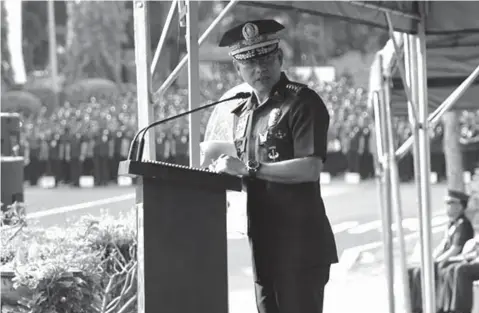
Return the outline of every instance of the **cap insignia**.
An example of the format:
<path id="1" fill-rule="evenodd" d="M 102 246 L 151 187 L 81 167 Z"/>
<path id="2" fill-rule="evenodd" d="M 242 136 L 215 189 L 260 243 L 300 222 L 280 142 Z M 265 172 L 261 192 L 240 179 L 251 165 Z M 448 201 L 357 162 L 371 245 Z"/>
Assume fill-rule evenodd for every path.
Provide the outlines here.
<path id="1" fill-rule="evenodd" d="M 245 40 L 250 41 L 254 40 L 259 35 L 259 31 L 258 26 L 252 23 L 248 23 L 243 26 L 242 33 Z"/>

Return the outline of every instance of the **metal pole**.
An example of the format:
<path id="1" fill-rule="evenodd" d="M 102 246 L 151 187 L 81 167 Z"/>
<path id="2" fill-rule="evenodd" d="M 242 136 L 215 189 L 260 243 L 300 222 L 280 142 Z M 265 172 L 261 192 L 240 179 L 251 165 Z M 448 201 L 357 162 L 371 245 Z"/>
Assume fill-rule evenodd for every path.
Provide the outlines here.
<path id="1" fill-rule="evenodd" d="M 54 107 L 57 107 L 59 103 L 58 94 L 59 90 L 58 89 L 58 73 L 57 52 L 56 29 L 55 15 L 54 8 L 54 0 L 50 0 L 47 2 L 48 14 L 48 25 L 49 47 L 49 55 L 51 70 L 51 77 L 52 89 L 54 93 Z"/>
<path id="2" fill-rule="evenodd" d="M 404 48 L 405 52 L 405 58 L 406 82 L 410 87 L 413 102 L 408 107 L 408 115 L 412 130 L 413 146 L 413 160 L 414 174 L 417 191 L 417 201 L 418 207 L 422 200 L 422 195 L 420 187 L 420 174 L 421 176 L 419 157 L 419 130 L 417 121 L 412 116 L 412 110 L 417 110 L 417 104 L 418 95 L 417 88 L 418 90 L 417 78 L 414 74 L 417 70 L 417 60 L 411 56 L 414 56 L 413 52 L 416 48 L 415 42 L 412 36 L 405 34 L 405 44 Z M 420 249 L 421 261 L 421 268 L 424 268 L 424 263 L 423 248 Z M 419 231 L 420 233 L 420 238 L 424 237 L 422 226 Z M 422 290 L 425 290 L 425 282 L 421 280 Z M 422 225 L 422 217 L 419 213 L 419 220 L 421 225 Z"/>
<path id="3" fill-rule="evenodd" d="M 198 37 L 199 33 L 198 24 L 198 13 L 199 5 L 197 1 L 187 0 L 187 37 L 188 65 L 188 80 L 189 90 L 188 95 L 189 111 L 198 107 L 200 98 L 199 81 L 199 50 Z M 191 167 L 200 167 L 200 151 L 199 147 L 200 137 L 200 131 L 201 113 L 197 112 L 189 115 L 189 163 Z"/>
<path id="4" fill-rule="evenodd" d="M 426 46 L 425 23 L 425 3 L 418 3 L 422 18 L 421 22 L 418 25 L 418 34 L 415 38 L 417 43 L 417 47 L 415 56 L 417 59 L 417 70 L 416 72 L 418 84 L 418 93 L 419 119 L 420 124 L 419 133 L 419 149 L 421 193 L 421 211 L 422 221 L 421 225 L 424 237 L 422 239 L 423 247 L 424 267 L 421 272 L 424 283 L 423 298 L 423 313 L 435 313 L 435 287 L 432 240 L 431 213 L 430 188 L 430 158 L 428 124 L 428 103 L 427 80 Z"/>
<path id="5" fill-rule="evenodd" d="M 171 84 L 175 81 L 178 76 L 180 72 L 186 64 L 188 60 L 188 56 L 186 54 L 183 58 L 165 81 L 160 87 L 154 94 L 154 96 L 160 98 L 163 94 L 166 89 L 171 86 Z M 199 39 L 198 43 L 200 47 L 210 34 L 219 23 L 239 1 L 240 0 L 231 0 L 228 4 L 202 35 Z"/>
<path id="6" fill-rule="evenodd" d="M 373 95 L 375 127 L 377 152 L 378 161 L 376 164 L 377 169 L 376 182 L 378 189 L 378 198 L 380 207 L 380 211 L 382 223 L 382 229 L 383 249 L 385 261 L 387 290 L 388 298 L 388 312 L 393 313 L 395 312 L 394 289 L 394 274 L 393 251 L 393 240 L 391 228 L 391 216 L 388 205 L 387 197 L 390 193 L 388 172 L 386 170 L 387 164 L 384 164 L 383 142 L 382 142 L 384 135 L 381 122 L 381 112 L 380 97 L 377 91 Z"/>
<path id="7" fill-rule="evenodd" d="M 407 85 L 404 71 L 402 66 L 401 65 L 399 57 L 400 55 L 400 49 L 398 44 L 394 35 L 394 31 L 391 19 L 389 15 L 389 13 L 385 13 L 385 15 L 387 20 L 390 38 L 391 38 L 398 61 L 398 67 L 401 79 L 404 87 L 408 102 L 408 109 L 411 114 L 414 121 L 417 122 L 417 114 L 416 110 L 412 109 L 411 110 L 414 101 L 415 103 L 415 100 L 413 100 L 410 86 Z M 404 39 L 403 41 L 403 46 L 404 44 Z"/>
<path id="8" fill-rule="evenodd" d="M 153 107 L 151 104 L 151 92 L 152 88 L 151 84 L 150 65 L 151 58 L 150 43 L 149 16 L 149 5 L 148 1 L 135 0 L 134 5 L 134 23 L 135 45 L 136 78 L 137 90 L 138 124 L 139 129 L 143 128 L 153 121 Z M 145 286 L 144 257 L 145 253 L 144 248 L 143 204 L 142 181 L 140 178 L 136 190 L 138 249 L 137 253 L 138 265 L 138 281 L 137 285 L 138 291 L 138 313 L 145 313 Z M 151 160 L 155 160 L 155 147 L 154 132 L 148 132 L 145 137 L 144 155 Z"/>
<path id="9" fill-rule="evenodd" d="M 382 81 L 383 79 L 383 57 L 379 53 L 378 58 L 379 70 L 377 74 L 380 78 L 380 83 L 378 95 L 378 101 L 374 101 L 376 113 L 375 115 L 376 123 L 376 132 L 378 136 L 376 140 L 381 142 L 380 148 L 379 161 L 381 168 L 382 174 L 379 180 L 380 184 L 379 192 L 381 208 L 382 230 L 384 246 L 386 273 L 388 296 L 388 312 L 395 313 L 394 280 L 393 239 L 391 225 L 392 227 L 391 200 L 391 196 L 390 164 L 386 162 L 387 156 L 388 137 L 386 134 L 386 112 L 384 109 L 385 104 L 384 99 L 384 93 Z"/>
<path id="10" fill-rule="evenodd" d="M 150 71 L 151 75 L 153 75 L 155 71 L 165 43 L 174 15 L 176 11 L 176 5 L 178 0 L 173 0 L 168 13 L 167 18 L 158 43 L 152 62 Z"/>
<path id="11" fill-rule="evenodd" d="M 451 94 L 441 105 L 441 106 L 430 115 L 429 119 L 431 126 L 435 125 L 441 118 L 443 114 L 449 110 L 474 82 L 479 75 L 479 64 L 474 71 L 463 81 L 459 87 L 454 90 Z"/>
<path id="12" fill-rule="evenodd" d="M 401 276 L 403 281 L 401 285 L 403 288 L 404 306 L 404 311 L 408 313 L 411 311 L 410 299 L 407 272 L 406 257 L 403 226 L 402 225 L 403 217 L 401 204 L 399 180 L 398 169 L 395 157 L 394 156 L 394 143 L 391 108 L 391 99 L 390 95 L 391 85 L 391 76 L 386 69 L 383 91 L 384 89 L 384 99 L 383 108 L 385 112 L 388 141 L 387 151 L 387 161 L 389 165 L 390 175 L 391 200 L 392 208 L 396 216 L 397 235 L 399 246 L 399 264 Z"/>
<path id="13" fill-rule="evenodd" d="M 428 120 L 431 125 L 432 126 L 436 124 L 445 112 L 447 112 L 458 100 L 465 92 L 474 82 L 479 75 L 479 66 L 477 66 L 475 70 L 450 94 L 434 112 L 429 115 Z M 411 148 L 414 138 L 410 137 L 397 149 L 396 153 L 396 157 L 400 158 Z"/>

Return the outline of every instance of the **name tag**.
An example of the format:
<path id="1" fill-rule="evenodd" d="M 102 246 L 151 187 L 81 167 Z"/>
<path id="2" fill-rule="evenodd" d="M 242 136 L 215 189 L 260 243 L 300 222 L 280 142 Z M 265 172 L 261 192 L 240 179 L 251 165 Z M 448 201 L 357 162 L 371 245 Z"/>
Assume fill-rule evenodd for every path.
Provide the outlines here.
<path id="1" fill-rule="evenodd" d="M 238 138 L 244 137 L 246 133 L 246 129 L 247 127 L 250 114 L 248 113 L 244 113 L 246 114 L 241 115 L 236 126 L 235 133 L 235 137 Z"/>

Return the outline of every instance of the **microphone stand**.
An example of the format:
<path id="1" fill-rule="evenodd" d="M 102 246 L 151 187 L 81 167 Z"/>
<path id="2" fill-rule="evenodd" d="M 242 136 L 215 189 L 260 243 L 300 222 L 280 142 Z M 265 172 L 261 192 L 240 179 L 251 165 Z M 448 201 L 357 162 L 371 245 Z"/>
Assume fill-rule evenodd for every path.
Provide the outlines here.
<path id="1" fill-rule="evenodd" d="M 141 161 L 145 142 L 144 138 L 147 131 L 153 127 L 170 121 L 208 108 L 219 104 L 225 102 L 238 99 L 243 99 L 251 97 L 251 93 L 247 92 L 239 92 L 234 96 L 199 107 L 182 113 L 174 116 L 170 117 L 154 122 L 138 131 L 133 140 L 131 144 L 128 156 L 128 160 L 132 160 L 135 150 L 137 150 L 135 161 Z M 138 147 L 138 138 L 140 139 Z"/>

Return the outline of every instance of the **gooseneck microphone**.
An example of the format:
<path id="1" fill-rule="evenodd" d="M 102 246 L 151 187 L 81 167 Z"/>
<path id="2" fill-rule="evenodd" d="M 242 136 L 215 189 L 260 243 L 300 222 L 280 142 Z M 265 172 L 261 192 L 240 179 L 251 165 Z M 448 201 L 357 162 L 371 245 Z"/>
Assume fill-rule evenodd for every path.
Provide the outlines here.
<path id="1" fill-rule="evenodd" d="M 144 139 L 146 132 L 150 129 L 154 127 L 179 118 L 211 107 L 219 104 L 225 102 L 238 99 L 245 99 L 250 97 L 252 93 L 246 92 L 239 92 L 234 96 L 205 105 L 173 116 L 152 123 L 138 131 L 132 141 L 128 155 L 128 160 L 133 160 L 133 154 L 136 153 L 134 160 L 137 161 L 141 161 L 143 153 L 144 145 L 145 140 Z"/>

